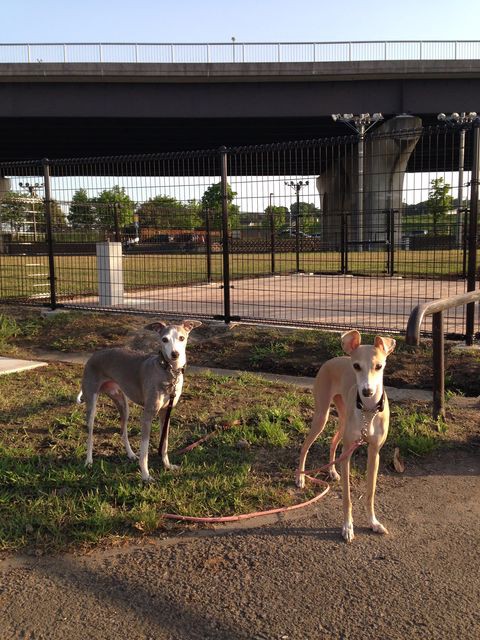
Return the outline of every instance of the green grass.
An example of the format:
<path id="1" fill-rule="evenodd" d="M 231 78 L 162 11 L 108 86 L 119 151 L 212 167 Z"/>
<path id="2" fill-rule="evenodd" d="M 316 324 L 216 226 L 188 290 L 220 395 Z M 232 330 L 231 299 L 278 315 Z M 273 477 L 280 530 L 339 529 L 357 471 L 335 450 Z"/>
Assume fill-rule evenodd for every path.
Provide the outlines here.
<path id="1" fill-rule="evenodd" d="M 168 523 L 161 517 L 164 512 L 204 516 L 231 515 L 296 503 L 312 496 L 312 491 L 301 492 L 294 488 L 293 480 L 300 447 L 311 422 L 313 407 L 311 393 L 288 386 L 265 381 L 251 373 L 232 378 L 212 374 L 187 376 L 182 399 L 172 416 L 170 446 L 172 462 L 182 464 L 179 472 L 165 472 L 155 451 L 159 436 L 159 424 L 153 426 L 150 453 L 150 469 L 155 482 L 149 486 L 142 485 L 138 464 L 127 460 L 120 437 L 117 414 L 107 402 L 100 403 L 94 438 L 94 463 L 91 469 L 84 468 L 86 436 L 84 424 L 84 407 L 74 404 L 81 377 L 81 366 L 56 364 L 43 369 L 0 377 L 0 549 L 10 550 L 33 547 L 49 550 L 95 544 L 103 540 L 147 534 L 182 525 Z M 382 459 L 389 459 L 393 446 L 399 446 L 404 455 L 426 455 L 442 442 L 442 437 L 429 417 L 413 408 L 394 405 L 391 422 L 391 431 Z M 329 442 L 336 426 L 333 418 L 311 449 L 309 461 L 313 467 L 328 459 Z M 182 457 L 176 455 L 174 451 L 219 427 L 223 427 L 215 437 Z M 140 409 L 132 407 L 129 430 L 132 447 L 138 452 Z M 363 468 L 365 451 L 356 454 Z"/>
<path id="2" fill-rule="evenodd" d="M 123 258 L 125 290 L 130 291 L 151 287 L 165 287 L 206 282 L 207 276 L 206 256 L 195 254 L 174 255 L 170 254 L 152 255 L 128 255 Z M 48 256 L 11 256 L 1 255 L 0 260 L 0 298 L 29 298 L 49 291 Z M 395 254 L 396 274 L 404 276 L 435 277 L 456 277 L 461 275 L 462 265 L 462 252 L 457 250 L 419 251 L 408 251 L 398 250 Z M 81 295 L 98 295 L 96 256 L 56 256 L 55 263 L 57 294 L 60 299 Z M 230 259 L 231 278 L 253 277 L 269 275 L 271 271 L 270 254 L 233 254 Z M 375 275 L 386 275 L 386 252 L 351 252 L 349 256 L 349 271 L 356 274 Z M 306 252 L 300 254 L 300 269 L 306 272 L 339 273 L 341 266 L 339 252 Z M 279 253 L 276 259 L 276 274 L 288 274 L 296 271 L 296 253 Z M 221 254 L 212 254 L 212 281 L 221 281 L 223 259 Z"/>

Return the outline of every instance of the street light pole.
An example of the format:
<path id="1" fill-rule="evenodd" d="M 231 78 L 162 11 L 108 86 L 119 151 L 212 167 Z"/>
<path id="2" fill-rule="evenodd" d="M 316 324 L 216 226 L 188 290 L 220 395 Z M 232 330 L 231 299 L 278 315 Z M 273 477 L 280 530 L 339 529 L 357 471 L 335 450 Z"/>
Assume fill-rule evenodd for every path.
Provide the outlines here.
<path id="1" fill-rule="evenodd" d="M 292 181 L 288 182 L 285 182 L 285 185 L 291 187 L 296 193 L 296 200 L 297 208 L 296 213 L 295 236 L 296 265 L 296 271 L 299 272 L 300 270 L 300 261 L 299 257 L 300 251 L 299 232 L 300 204 L 300 192 L 302 188 L 308 186 L 309 181 L 299 181 L 297 182 Z M 291 218 L 290 223 L 289 233 L 291 234 Z"/>
<path id="2" fill-rule="evenodd" d="M 382 113 L 375 113 L 371 115 L 368 113 L 356 115 L 347 113 L 345 114 L 332 114 L 332 119 L 336 122 L 342 122 L 358 134 L 357 156 L 358 162 L 358 188 L 356 205 L 358 224 L 357 229 L 358 247 L 361 252 L 364 248 L 365 234 L 364 195 L 364 157 L 365 135 L 375 124 L 383 119 Z"/>

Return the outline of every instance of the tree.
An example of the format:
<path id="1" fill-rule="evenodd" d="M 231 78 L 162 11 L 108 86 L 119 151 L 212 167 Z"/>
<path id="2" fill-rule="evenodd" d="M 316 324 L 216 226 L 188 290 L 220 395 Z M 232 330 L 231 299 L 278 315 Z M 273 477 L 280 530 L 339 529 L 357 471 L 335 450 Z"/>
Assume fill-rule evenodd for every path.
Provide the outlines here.
<path id="1" fill-rule="evenodd" d="M 210 186 L 204 193 L 201 200 L 203 218 L 206 224 L 206 216 L 209 215 L 211 229 L 219 230 L 222 229 L 222 187 L 221 182 Z M 238 227 L 240 214 L 238 206 L 232 203 L 237 193 L 232 191 L 231 187 L 227 183 L 227 201 L 228 221 L 230 229 Z"/>
<path id="2" fill-rule="evenodd" d="M 300 220 L 299 221 L 299 225 L 302 230 L 306 232 L 317 232 L 320 223 L 321 211 L 312 203 L 300 202 L 298 207 Z M 293 202 L 290 208 L 293 225 L 297 215 L 297 202 Z"/>
<path id="3" fill-rule="evenodd" d="M 95 202 L 88 195 L 86 189 L 79 189 L 73 196 L 70 205 L 68 219 L 73 228 L 85 228 L 83 227 L 94 228 L 97 224 L 97 213 L 95 207 Z"/>
<path id="4" fill-rule="evenodd" d="M 274 227 L 276 229 L 283 227 L 289 223 L 289 211 L 287 207 L 283 206 L 277 206 L 273 205 L 271 206 L 267 206 L 265 210 L 265 215 L 262 221 L 262 226 L 265 227 L 270 228 L 271 213 L 273 215 Z"/>
<path id="5" fill-rule="evenodd" d="M 437 235 L 437 228 L 438 224 L 447 213 L 453 209 L 453 197 L 449 195 L 450 189 L 450 185 L 446 183 L 442 177 L 432 180 L 428 198 L 426 202 L 426 210 L 431 215 L 433 224 L 433 235 Z"/>
<path id="6" fill-rule="evenodd" d="M 115 184 L 111 189 L 105 190 L 94 200 L 96 213 L 97 222 L 101 228 L 108 229 L 114 229 L 115 225 L 115 218 L 117 217 L 120 228 L 133 222 L 134 207 L 134 203 L 123 188 Z"/>
<path id="7" fill-rule="evenodd" d="M 173 197 L 164 195 L 158 195 L 143 203 L 137 210 L 137 214 L 139 218 L 139 222 L 142 227 L 154 227 L 160 229 L 172 229 L 176 228 L 189 229 L 194 229 L 202 224 L 202 219 L 200 215 L 200 204 L 193 200 L 186 203 L 177 200 Z"/>
<path id="8" fill-rule="evenodd" d="M 0 219 L 1 223 L 10 226 L 15 232 L 19 232 L 25 224 L 25 222 L 33 221 L 32 206 L 32 199 L 22 194 L 17 193 L 13 191 L 8 191 L 3 194 L 0 204 Z M 41 200 L 36 201 L 41 207 Z"/>

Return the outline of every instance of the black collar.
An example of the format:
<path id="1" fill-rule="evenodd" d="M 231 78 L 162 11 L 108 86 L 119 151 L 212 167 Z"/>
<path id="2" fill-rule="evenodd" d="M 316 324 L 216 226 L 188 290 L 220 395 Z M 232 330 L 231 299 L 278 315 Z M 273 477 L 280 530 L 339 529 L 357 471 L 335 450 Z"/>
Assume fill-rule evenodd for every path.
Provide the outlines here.
<path id="1" fill-rule="evenodd" d="M 172 363 L 164 358 L 162 353 L 159 353 L 158 361 L 159 365 L 172 375 L 174 377 L 178 377 L 179 374 L 184 374 L 186 366 L 185 364 L 182 368 L 176 369 L 173 368 Z"/>
<path id="2" fill-rule="evenodd" d="M 383 390 L 382 396 L 375 407 L 374 412 L 377 413 L 382 413 L 384 409 L 385 403 L 385 390 Z M 357 388 L 357 390 L 356 405 L 358 409 L 362 411 L 366 411 L 359 393 Z"/>

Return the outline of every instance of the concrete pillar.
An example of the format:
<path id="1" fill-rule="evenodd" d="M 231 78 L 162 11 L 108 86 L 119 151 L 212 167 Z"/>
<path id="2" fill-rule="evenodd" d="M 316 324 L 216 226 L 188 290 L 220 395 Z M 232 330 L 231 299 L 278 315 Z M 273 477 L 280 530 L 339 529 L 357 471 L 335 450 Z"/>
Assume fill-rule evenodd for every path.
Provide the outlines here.
<path id="1" fill-rule="evenodd" d="M 1 202 L 5 193 L 11 190 L 11 182 L 9 178 L 1 177 L 0 175 L 0 202 Z"/>
<path id="2" fill-rule="evenodd" d="M 99 304 L 102 306 L 111 306 L 122 305 L 124 301 L 123 266 L 122 251 L 122 245 L 118 242 L 106 242 L 104 243 L 97 243 L 96 248 L 99 297 Z"/>
<path id="3" fill-rule="evenodd" d="M 403 181 L 408 162 L 421 134 L 422 120 L 416 116 L 402 115 L 391 119 L 376 127 L 372 136 L 367 135 L 365 143 L 364 190 L 364 242 L 382 242 L 387 240 L 386 210 L 395 209 L 395 225 L 398 237 L 401 217 Z M 355 211 L 356 196 L 358 189 L 358 166 L 356 145 L 350 143 L 333 152 L 334 160 L 317 179 L 317 188 L 320 195 L 323 214 L 323 236 L 326 241 L 336 245 L 340 232 L 342 213 L 348 214 L 349 226 L 349 241 L 358 241 L 358 222 Z"/>

